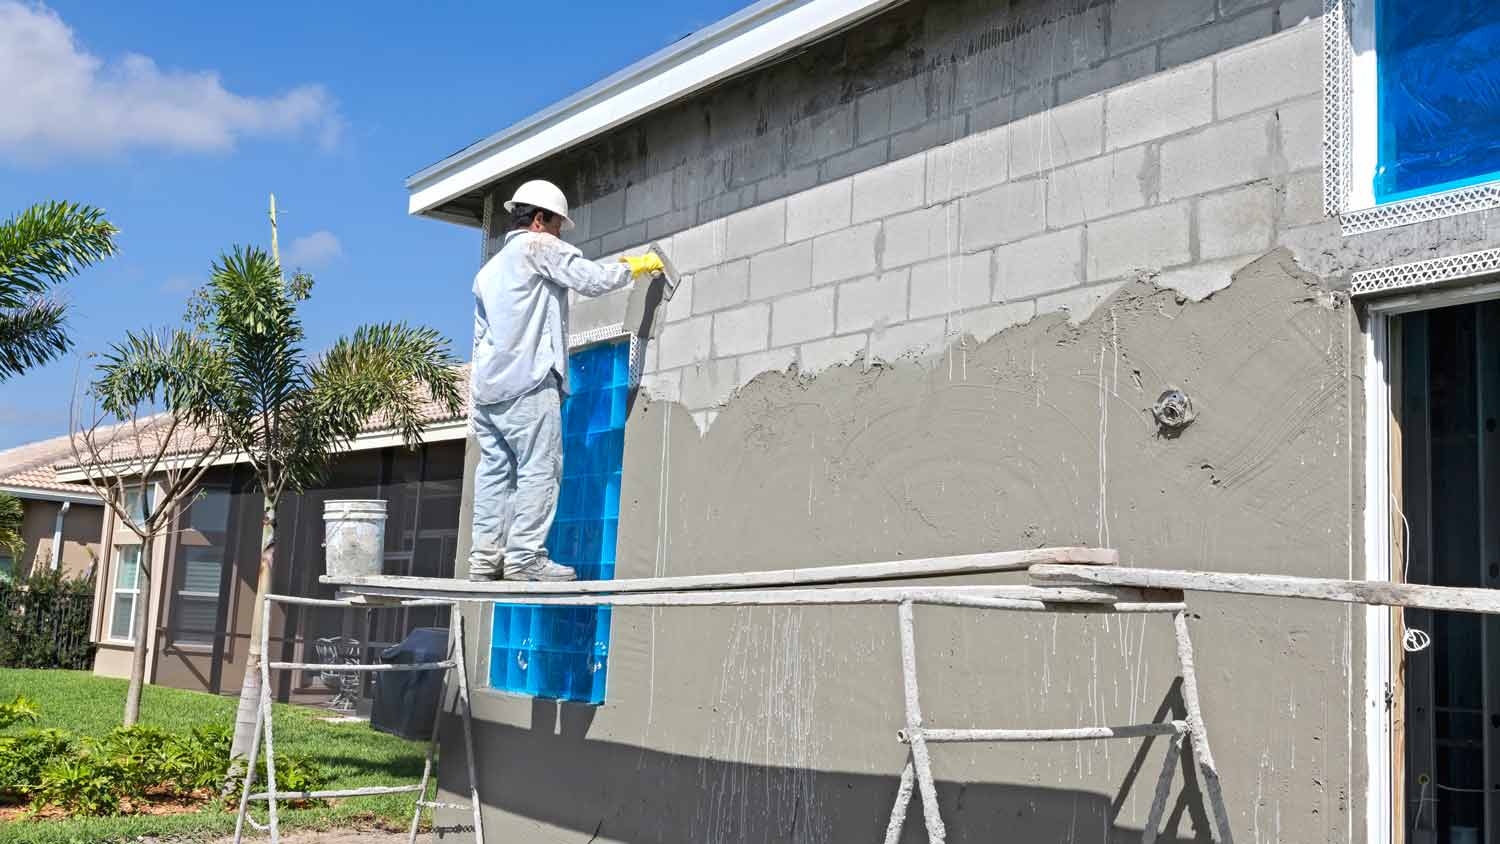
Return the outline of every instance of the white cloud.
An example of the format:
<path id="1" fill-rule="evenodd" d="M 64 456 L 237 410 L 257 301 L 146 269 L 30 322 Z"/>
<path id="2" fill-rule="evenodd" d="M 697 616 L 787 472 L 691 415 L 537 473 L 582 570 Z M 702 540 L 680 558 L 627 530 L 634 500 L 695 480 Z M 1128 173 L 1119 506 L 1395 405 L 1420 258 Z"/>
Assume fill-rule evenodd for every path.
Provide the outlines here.
<path id="1" fill-rule="evenodd" d="M 179 294 L 191 292 L 202 284 L 202 280 L 186 275 L 174 275 L 168 277 L 159 287 L 161 292 L 169 294 Z"/>
<path id="2" fill-rule="evenodd" d="M 0 0 L 0 156 L 24 160 L 51 159 L 69 155 L 100 156 L 142 146 L 199 152 L 229 151 L 243 136 L 311 134 L 326 148 L 336 143 L 341 125 L 332 96 L 320 85 L 302 85 L 270 97 L 244 96 L 227 90 L 216 72 L 162 69 L 149 57 L 131 53 L 109 63 L 82 48 L 70 27 L 52 10 L 11 0 Z"/>
<path id="3" fill-rule="evenodd" d="M 326 230 L 320 230 L 294 240 L 283 256 L 283 266 L 289 270 L 297 268 L 315 268 L 325 265 L 342 255 L 341 243 L 335 235 Z"/>

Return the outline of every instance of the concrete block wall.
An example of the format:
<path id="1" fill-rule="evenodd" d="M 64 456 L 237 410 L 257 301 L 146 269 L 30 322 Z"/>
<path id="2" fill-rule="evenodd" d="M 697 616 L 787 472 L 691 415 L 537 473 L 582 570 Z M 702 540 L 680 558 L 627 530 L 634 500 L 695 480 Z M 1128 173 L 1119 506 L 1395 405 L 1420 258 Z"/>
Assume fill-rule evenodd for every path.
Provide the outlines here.
<path id="1" fill-rule="evenodd" d="M 1390 247 L 1345 242 L 1321 212 L 1319 25 L 1287 26 L 1300 4 L 1234 0 L 909 2 L 844 37 L 867 45 L 840 53 L 835 38 L 782 67 L 758 72 L 661 121 L 682 147 L 648 132 L 614 134 L 596 144 L 598 181 L 584 183 L 584 248 L 600 257 L 660 238 L 688 275 L 645 349 L 645 392 L 673 404 L 637 403 L 627 432 L 618 555 L 620 576 L 709 573 L 1085 542 L 1119 546 L 1133 565 L 1341 576 L 1357 548 L 1359 333 L 1348 308 L 1307 288 L 1333 285 L 1352 257 L 1390 254 Z M 868 840 L 881 835 L 906 748 L 889 737 L 901 714 L 896 645 L 884 609 L 866 619 L 810 609 L 758 615 L 617 609 L 613 624 L 608 704 L 583 712 L 483 690 L 475 694 L 488 824 L 517 840 L 642 841 Z M 1238 838 L 1283 827 L 1282 841 L 1363 840 L 1360 629 L 1343 613 L 1279 602 L 1197 596 L 1193 602 L 1205 702 Z M 1126 723 L 1171 703 L 1171 641 L 1155 623 L 1101 629 L 1096 618 L 1039 635 L 1034 620 L 933 611 L 919 621 L 929 719 L 960 726 Z M 950 749 L 938 768 L 945 816 L 956 840 L 981 840 L 1000 827 L 1029 842 L 1085 828 L 1104 840 L 1138 840 L 1151 794 L 1136 771 L 1159 771 L 1160 743 L 1148 751 L 1068 748 Z M 1190 389 L 1203 414 L 1183 439 L 1157 437 L 1143 408 L 1170 383 Z M 1187 776 L 1166 839 L 1205 839 L 1204 805 Z M 626 295 L 576 302 L 575 333 L 620 323 Z M 826 113 L 815 134 L 796 133 L 795 157 L 778 134 Z M 460 761 L 442 771 L 445 789 L 467 787 Z M 1065 324 L 1108 306 L 1117 318 Z M 922 837 L 914 818 L 903 841 Z"/>
<path id="2" fill-rule="evenodd" d="M 1080 321 L 1123 284 L 1146 277 L 1198 300 L 1230 285 L 1234 272 L 1322 220 L 1318 200 L 1321 129 L 1321 26 L 1309 24 L 713 219 L 671 234 L 663 242 L 687 278 L 665 313 L 665 326 L 645 366 L 643 389 L 651 396 L 685 403 L 705 430 L 733 392 L 764 372 L 795 369 L 807 376 L 833 365 L 935 357 L 1041 315 L 1063 312 Z M 576 332 L 621 319 L 624 297 L 579 304 L 572 327 Z"/>
<path id="3" fill-rule="evenodd" d="M 1318 16 L 1322 0 L 1173 0 L 1165 3 L 1134 0 L 913 0 L 769 67 L 733 80 L 547 161 L 494 187 L 505 198 L 523 178 L 546 177 L 565 187 L 577 206 L 575 240 L 589 255 L 604 255 L 855 174 L 1054 108 L 1050 132 L 1022 134 L 1012 155 L 1018 172 L 1039 170 L 1051 161 L 1056 146 L 1091 140 L 1070 134 L 1098 124 L 1088 105 L 1069 112 L 1057 107 L 1295 27 Z M 1258 91 L 1274 86 L 1237 86 Z"/>

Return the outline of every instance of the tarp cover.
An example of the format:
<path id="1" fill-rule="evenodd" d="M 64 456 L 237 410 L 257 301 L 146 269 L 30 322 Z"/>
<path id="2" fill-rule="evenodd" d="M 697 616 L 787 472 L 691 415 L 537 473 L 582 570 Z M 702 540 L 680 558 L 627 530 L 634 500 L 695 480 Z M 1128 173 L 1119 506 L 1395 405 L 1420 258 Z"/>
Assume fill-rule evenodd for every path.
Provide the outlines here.
<path id="1" fill-rule="evenodd" d="M 1376 198 L 1383 202 L 1455 188 L 1500 178 L 1500 0 L 1377 0 L 1376 42 L 1379 83 L 1379 161 L 1375 181 Z"/>

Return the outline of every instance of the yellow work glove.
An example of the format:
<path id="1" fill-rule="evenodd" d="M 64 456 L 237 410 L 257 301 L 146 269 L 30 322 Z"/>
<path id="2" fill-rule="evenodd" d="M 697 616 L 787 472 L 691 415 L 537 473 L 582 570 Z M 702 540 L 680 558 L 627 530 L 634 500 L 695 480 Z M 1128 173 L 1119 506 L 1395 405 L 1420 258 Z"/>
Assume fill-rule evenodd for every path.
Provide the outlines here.
<path id="1" fill-rule="evenodd" d="M 638 256 L 622 256 L 619 260 L 629 266 L 633 277 L 660 272 L 665 268 L 661 260 L 654 252 Z"/>

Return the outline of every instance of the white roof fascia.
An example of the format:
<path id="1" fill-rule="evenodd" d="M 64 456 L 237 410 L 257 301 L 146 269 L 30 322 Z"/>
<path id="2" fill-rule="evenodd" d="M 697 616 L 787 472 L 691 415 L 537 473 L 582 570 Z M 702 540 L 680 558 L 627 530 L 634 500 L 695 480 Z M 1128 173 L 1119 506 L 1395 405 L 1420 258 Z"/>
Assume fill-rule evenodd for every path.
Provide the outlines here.
<path id="1" fill-rule="evenodd" d="M 335 450 L 335 454 L 403 446 L 405 442 L 401 434 L 390 428 L 358 435 L 349 445 Z M 469 428 L 468 418 L 427 425 L 423 427 L 420 442 L 424 444 L 466 439 Z M 62 466 L 55 470 L 60 481 L 67 482 L 87 481 L 87 474 L 82 468 L 75 466 Z M 224 454 L 209 463 L 213 466 L 232 465 L 251 462 L 243 452 L 235 451 Z M 179 468 L 192 466 L 196 455 L 185 454 L 164 458 L 163 468 Z M 140 461 L 132 461 L 128 463 L 115 464 L 119 469 L 138 469 Z"/>
<path id="2" fill-rule="evenodd" d="M 7 493 L 18 498 L 43 501 L 64 502 L 99 505 L 103 503 L 97 495 L 90 491 L 74 493 L 15 485 L 0 484 L 0 493 Z"/>
<path id="3" fill-rule="evenodd" d="M 410 214 L 423 215 L 461 195 L 759 64 L 898 4 L 905 0 L 763 0 L 662 50 L 559 103 L 414 174 L 407 181 Z"/>

